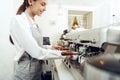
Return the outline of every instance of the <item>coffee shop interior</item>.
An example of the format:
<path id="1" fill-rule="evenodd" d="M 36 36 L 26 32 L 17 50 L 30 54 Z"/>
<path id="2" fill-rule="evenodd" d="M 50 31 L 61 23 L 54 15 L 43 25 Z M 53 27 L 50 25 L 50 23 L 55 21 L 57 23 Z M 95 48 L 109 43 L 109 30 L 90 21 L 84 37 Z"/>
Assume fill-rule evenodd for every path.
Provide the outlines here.
<path id="1" fill-rule="evenodd" d="M 45 65 L 47 69 L 45 71 L 42 75 L 44 77 L 43 80 L 120 80 L 120 4 L 120 0 L 48 0 L 48 4 L 47 5 L 46 10 L 41 17 L 36 16 L 35 19 L 40 27 L 45 38 L 45 44 L 43 45 L 49 46 L 53 45 L 62 46 L 62 50 L 66 50 L 72 52 L 74 53 L 72 54 L 67 54 L 72 56 L 73 57 L 69 60 L 63 59 L 51 59 L 45 60 Z M 2 22 L 0 28 L 0 37 L 1 35 L 0 42 L 0 72 L 1 70 L 0 76 L 0 80 L 13 80 L 13 76 L 15 72 L 16 65 L 18 64 L 14 59 L 15 54 L 16 56 L 16 51 L 14 46 L 10 43 L 8 36 L 9 36 L 9 30 L 10 26 L 9 26 L 12 16 L 14 16 L 18 8 L 23 2 L 23 0 L 4 0 L 3 3 L 0 3 L 0 7 L 2 11 L 0 17 L 1 17 L 0 22 Z M 7 5 L 4 7 L 2 6 Z"/>

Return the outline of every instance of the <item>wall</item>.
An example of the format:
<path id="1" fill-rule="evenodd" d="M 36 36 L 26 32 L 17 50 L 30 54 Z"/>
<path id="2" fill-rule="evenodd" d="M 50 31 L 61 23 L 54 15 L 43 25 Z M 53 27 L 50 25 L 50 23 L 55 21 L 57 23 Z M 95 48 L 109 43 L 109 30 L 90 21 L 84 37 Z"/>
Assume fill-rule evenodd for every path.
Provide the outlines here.
<path id="1" fill-rule="evenodd" d="M 9 42 L 8 35 L 9 37 L 9 26 L 11 18 L 13 15 L 13 0 L 2 0 L 0 3 L 0 80 L 14 80 L 12 79 L 13 73 L 13 58 L 14 52 L 13 47 Z"/>
<path id="2" fill-rule="evenodd" d="M 94 28 L 99 27 L 103 27 L 112 26 L 115 25 L 113 26 L 120 25 L 120 8 L 119 10 L 120 4 L 119 5 L 120 1 L 120 0 L 106 0 L 106 1 L 94 10 L 93 15 L 93 26 Z M 113 16 L 114 15 L 116 16 Z"/>
<path id="3" fill-rule="evenodd" d="M 97 7 L 96 8 L 93 12 L 93 28 L 101 27 L 105 27 L 109 25 L 110 23 L 111 25 L 111 7 L 109 3 L 107 2 L 103 4 L 102 4 Z"/>
<path id="4" fill-rule="evenodd" d="M 112 5 L 111 12 L 112 10 L 111 15 L 111 20 L 112 18 L 111 23 L 118 23 L 118 21 L 120 26 L 120 8 L 119 10 L 120 6 L 120 3 L 119 5 L 120 1 L 120 0 L 111 0 L 111 7 Z M 114 15 L 116 16 L 113 16 Z"/>

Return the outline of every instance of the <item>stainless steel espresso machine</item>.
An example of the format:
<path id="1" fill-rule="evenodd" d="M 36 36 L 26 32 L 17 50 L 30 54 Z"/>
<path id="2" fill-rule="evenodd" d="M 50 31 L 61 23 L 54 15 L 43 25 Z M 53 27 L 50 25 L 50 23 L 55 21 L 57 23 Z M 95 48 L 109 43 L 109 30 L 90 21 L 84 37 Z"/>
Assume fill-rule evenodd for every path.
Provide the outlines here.
<path id="1" fill-rule="evenodd" d="M 85 80 L 120 80 L 120 44 L 118 43 L 110 43 L 107 42 L 103 43 L 102 47 L 104 50 L 104 54 L 97 57 L 94 57 L 94 56 L 90 58 L 89 59 L 85 65 L 84 70 L 84 76 Z M 92 77 L 93 76 L 95 77 Z"/>
<path id="2" fill-rule="evenodd" d="M 92 40 L 91 41 L 88 41 L 88 40 L 82 40 L 80 43 L 72 42 L 72 41 L 70 41 L 68 42 L 68 46 L 70 51 L 75 51 L 75 52 L 78 52 L 78 54 L 77 55 L 73 55 L 73 59 L 72 60 L 63 60 L 64 65 L 67 67 L 67 68 L 73 75 L 74 76 L 75 80 L 120 80 L 120 77 L 119 76 L 120 76 L 119 72 L 120 73 L 120 56 L 119 53 L 120 53 L 120 44 L 117 43 L 108 43 L 108 42 L 105 42 L 101 45 L 101 47 L 95 47 L 96 46 L 86 45 L 85 43 L 91 43 L 91 44 L 95 44 L 95 41 L 92 41 Z M 112 65 L 112 62 L 116 63 L 116 64 L 114 64 L 114 66 L 110 67 L 112 70 L 109 70 L 107 71 L 107 69 L 109 69 L 109 66 L 111 66 Z M 117 55 L 118 56 L 119 55 L 119 56 L 117 60 L 114 60 L 115 58 L 113 58 L 114 57 L 114 55 L 116 56 Z M 104 65 L 102 68 L 99 67 L 99 65 L 96 64 L 103 64 Z M 114 76 L 112 77 L 110 75 L 114 74 Z M 105 63 L 110 65 L 104 65 Z M 115 71 L 118 71 L 116 75 Z M 114 70 L 114 68 L 117 70 Z M 106 69 L 107 66 L 108 68 Z M 111 56 L 109 56 L 110 54 Z M 102 71 L 101 73 L 100 71 Z M 106 72 L 105 74 L 104 72 Z M 105 75 L 106 75 L 106 78 Z M 109 58 L 109 57 L 111 57 Z M 106 58 L 108 58 L 106 59 Z M 112 72 L 114 72 L 112 73 Z M 117 54 L 118 53 L 118 54 Z M 112 61 L 113 60 L 113 61 Z M 110 62 L 111 62 L 111 63 Z M 119 62 L 119 63 L 118 63 Z M 94 63 L 95 63 L 95 64 Z M 117 68 L 116 67 L 117 67 Z M 115 74 L 114 73 L 115 73 Z M 99 76 L 100 75 L 100 76 Z M 108 76 L 109 75 L 109 76 Z"/>

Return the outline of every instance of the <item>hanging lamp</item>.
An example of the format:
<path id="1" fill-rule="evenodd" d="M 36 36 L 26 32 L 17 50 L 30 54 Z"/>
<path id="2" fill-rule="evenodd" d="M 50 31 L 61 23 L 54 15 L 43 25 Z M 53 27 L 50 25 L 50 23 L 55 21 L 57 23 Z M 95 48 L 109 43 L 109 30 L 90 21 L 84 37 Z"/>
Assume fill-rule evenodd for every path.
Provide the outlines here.
<path id="1" fill-rule="evenodd" d="M 75 15 L 73 23 L 72 28 L 73 29 L 79 28 L 78 21 L 77 22 L 77 17 Z"/>

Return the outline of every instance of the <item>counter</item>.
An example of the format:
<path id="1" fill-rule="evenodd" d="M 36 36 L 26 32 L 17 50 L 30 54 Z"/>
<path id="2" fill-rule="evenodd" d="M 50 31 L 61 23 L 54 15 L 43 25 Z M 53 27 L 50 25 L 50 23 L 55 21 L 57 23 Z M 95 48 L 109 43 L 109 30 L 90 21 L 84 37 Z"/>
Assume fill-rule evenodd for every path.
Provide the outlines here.
<path id="1" fill-rule="evenodd" d="M 71 69 L 67 68 L 63 62 L 62 63 L 62 59 L 58 59 L 54 61 L 55 63 L 56 68 L 59 80 L 83 80 L 83 78 L 79 73 L 78 74 L 76 70 L 71 67 Z M 72 71 L 74 72 L 71 72 Z"/>

